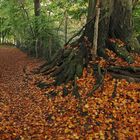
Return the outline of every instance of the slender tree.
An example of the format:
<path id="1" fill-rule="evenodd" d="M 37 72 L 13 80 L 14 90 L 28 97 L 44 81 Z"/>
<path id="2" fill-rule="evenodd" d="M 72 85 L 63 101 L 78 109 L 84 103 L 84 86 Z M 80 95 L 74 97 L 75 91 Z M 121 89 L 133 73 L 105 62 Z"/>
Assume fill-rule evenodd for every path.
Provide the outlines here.
<path id="1" fill-rule="evenodd" d="M 36 57 L 38 58 L 40 54 L 39 53 L 41 50 L 41 45 L 40 47 L 41 43 L 40 45 L 39 31 L 38 18 L 40 15 L 40 0 L 34 0 L 34 7 L 35 21 L 35 36 L 36 40 L 35 43 L 36 41 L 35 46 Z"/>
<path id="2" fill-rule="evenodd" d="M 65 21 L 64 25 L 65 37 L 65 44 L 67 41 L 67 36 L 68 32 L 67 34 L 68 26 L 68 20 L 67 7 L 64 12 L 64 23 Z"/>
<path id="3" fill-rule="evenodd" d="M 34 0 L 34 10 L 35 16 L 40 16 L 40 0 Z"/>

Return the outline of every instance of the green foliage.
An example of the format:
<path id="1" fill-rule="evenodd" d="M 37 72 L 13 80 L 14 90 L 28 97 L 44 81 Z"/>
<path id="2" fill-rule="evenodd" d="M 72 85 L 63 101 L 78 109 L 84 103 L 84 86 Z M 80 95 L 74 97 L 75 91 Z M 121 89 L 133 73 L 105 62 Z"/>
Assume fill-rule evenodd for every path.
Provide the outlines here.
<path id="1" fill-rule="evenodd" d="M 138 3 L 135 8 L 133 12 L 134 26 L 134 30 L 135 28 L 136 35 L 140 35 L 140 3 Z"/>
<path id="2" fill-rule="evenodd" d="M 84 16 L 84 20 L 86 16 L 87 4 L 87 0 L 60 0 L 62 1 L 55 0 L 46 2 L 46 0 L 42 0 L 41 3 L 41 9 L 40 16 L 36 17 L 34 14 L 34 1 L 26 0 L 22 1 L 10 0 L 1 0 L 0 3 L 0 25 L 1 39 L 4 38 L 10 42 L 15 41 L 19 44 L 20 42 L 20 47 L 22 47 L 26 50 L 28 50 L 32 53 L 35 54 L 35 46 L 36 40 L 37 38 L 41 40 L 41 44 L 43 48 L 43 52 L 45 57 L 49 57 L 55 53 L 58 48 L 64 44 L 64 36 L 65 32 L 64 23 L 64 15 L 65 11 L 67 11 L 68 21 L 68 27 L 67 27 L 69 30 L 68 35 L 69 39 L 73 33 L 74 33 L 76 28 L 85 22 L 80 18 Z M 37 29 L 37 33 L 36 35 L 36 31 Z"/>

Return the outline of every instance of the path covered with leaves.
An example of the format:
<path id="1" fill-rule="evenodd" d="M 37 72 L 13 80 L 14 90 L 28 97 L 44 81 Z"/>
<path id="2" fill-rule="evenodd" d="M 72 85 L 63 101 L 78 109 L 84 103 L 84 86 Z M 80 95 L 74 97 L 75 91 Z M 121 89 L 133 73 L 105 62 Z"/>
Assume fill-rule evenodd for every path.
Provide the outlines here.
<path id="1" fill-rule="evenodd" d="M 81 102 L 72 95 L 72 88 L 68 85 L 64 86 L 52 87 L 45 89 L 41 89 L 35 85 L 39 80 L 49 82 L 50 78 L 46 76 L 38 75 L 33 75 L 31 71 L 42 63 L 40 60 L 36 60 L 32 58 L 27 57 L 27 55 L 15 48 L 0 48 L 0 140 L 77 140 L 117 140 L 115 139 L 124 140 L 136 140 L 140 137 L 139 128 L 139 103 L 140 83 L 129 83 L 125 80 L 117 80 L 117 81 L 107 74 L 105 78 L 105 82 L 102 88 L 94 93 L 93 97 L 87 97 L 86 95 L 92 88 L 95 81 L 91 73 L 87 74 L 84 70 L 83 76 L 77 80 L 79 88 L 79 92 L 82 96 L 82 100 Z M 138 60 L 136 61 L 137 65 L 140 65 Z M 121 59 L 120 62 L 118 60 L 117 62 L 123 64 Z"/>

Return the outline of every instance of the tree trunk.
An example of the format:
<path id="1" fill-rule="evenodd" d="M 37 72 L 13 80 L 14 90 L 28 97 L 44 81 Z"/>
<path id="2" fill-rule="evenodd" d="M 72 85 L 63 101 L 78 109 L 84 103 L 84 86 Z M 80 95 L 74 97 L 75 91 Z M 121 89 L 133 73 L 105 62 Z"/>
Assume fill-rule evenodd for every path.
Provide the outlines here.
<path id="1" fill-rule="evenodd" d="M 68 24 L 68 20 L 67 9 L 65 9 L 64 14 L 64 25 L 65 37 L 65 43 L 67 43 L 67 36 Z"/>
<path id="2" fill-rule="evenodd" d="M 98 50 L 99 52 L 101 48 L 105 47 L 106 43 L 106 39 L 107 40 L 109 35 L 108 34 L 109 30 L 110 26 L 109 28 L 110 22 L 110 16 L 112 15 L 112 11 L 114 10 L 113 8 L 114 0 L 103 0 L 105 1 L 101 1 L 101 13 L 100 17 L 99 30 L 99 34 L 98 43 L 99 41 L 98 46 Z"/>
<path id="3" fill-rule="evenodd" d="M 88 5 L 88 12 L 87 19 L 87 23 L 93 18 L 95 17 L 95 12 L 96 0 L 89 0 Z M 95 33 L 91 32 L 94 30 L 90 30 L 94 28 L 94 21 L 90 23 L 86 28 L 84 34 L 84 35 L 89 38 L 87 39 L 91 42 L 93 42 L 93 34 Z"/>
<path id="4" fill-rule="evenodd" d="M 42 51 L 41 46 L 41 42 L 39 36 L 39 31 L 38 26 L 39 28 L 38 22 L 38 18 L 40 15 L 40 0 L 34 0 L 34 7 L 35 21 L 35 41 L 36 39 L 35 44 L 35 50 L 36 58 L 38 58 L 41 54 L 41 49 Z"/>
<path id="5" fill-rule="evenodd" d="M 34 10 L 35 16 L 40 16 L 40 0 L 34 0 Z"/>
<path id="6" fill-rule="evenodd" d="M 120 38 L 122 41 L 127 42 L 129 41 L 132 35 L 133 30 L 132 21 L 132 0 L 115 0 L 114 3 L 113 9 L 114 9 L 111 15 L 110 24 L 110 29 L 109 34 L 112 39 L 112 37 L 115 38 Z"/>

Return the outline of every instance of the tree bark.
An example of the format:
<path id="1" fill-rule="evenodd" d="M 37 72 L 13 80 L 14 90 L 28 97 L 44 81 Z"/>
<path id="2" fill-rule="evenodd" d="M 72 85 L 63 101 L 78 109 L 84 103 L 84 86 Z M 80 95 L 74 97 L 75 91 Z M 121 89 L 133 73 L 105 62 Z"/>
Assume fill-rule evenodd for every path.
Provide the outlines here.
<path id="1" fill-rule="evenodd" d="M 88 9 L 87 22 L 88 23 L 91 19 L 95 17 L 95 12 L 96 0 L 89 0 L 88 3 Z M 94 30 L 90 30 L 94 28 L 94 21 L 90 23 L 86 28 L 84 34 L 87 38 L 88 36 L 88 40 L 91 42 L 93 42 L 93 34 L 95 33 L 91 32 Z"/>
<path id="2" fill-rule="evenodd" d="M 98 43 L 99 41 L 98 46 L 98 50 L 104 47 L 105 47 L 106 43 L 106 39 L 107 40 L 109 35 L 108 35 L 110 23 L 110 17 L 112 13 L 113 10 L 116 10 L 113 8 L 114 2 L 114 0 L 103 0 L 105 1 L 101 1 L 101 12 L 100 17 L 99 30 L 99 34 Z"/>
<path id="3" fill-rule="evenodd" d="M 114 9 L 111 15 L 110 24 L 110 30 L 109 34 L 112 39 L 112 37 L 115 38 L 119 38 L 123 41 L 125 42 L 129 42 L 130 39 L 132 35 L 133 30 L 132 19 L 132 0 L 116 0 L 114 1 L 114 5 L 113 9 Z"/>

